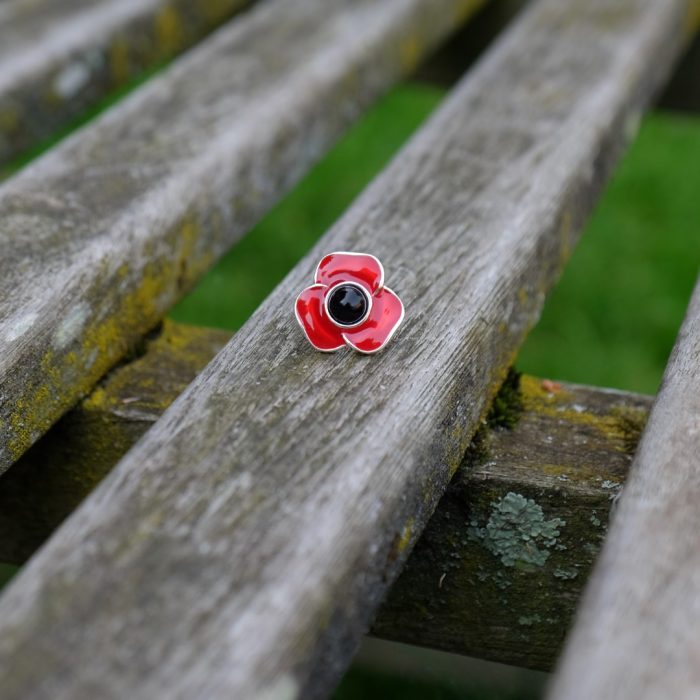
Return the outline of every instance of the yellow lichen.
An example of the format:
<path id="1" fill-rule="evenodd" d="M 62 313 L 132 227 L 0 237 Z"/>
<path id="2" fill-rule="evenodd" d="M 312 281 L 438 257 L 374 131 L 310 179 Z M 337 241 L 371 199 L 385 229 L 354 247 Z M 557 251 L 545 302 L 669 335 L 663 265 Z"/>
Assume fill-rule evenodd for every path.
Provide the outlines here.
<path id="1" fill-rule="evenodd" d="M 0 132 L 7 133 L 15 131 L 20 125 L 20 115 L 17 109 L 7 108 L 0 109 Z"/>
<path id="2" fill-rule="evenodd" d="M 100 385 L 81 405 L 83 409 L 95 412 L 106 412 L 135 402 L 142 408 L 163 412 L 176 397 L 178 391 L 206 366 L 218 349 L 223 346 L 230 336 L 227 332 L 178 324 L 165 320 L 156 336 L 148 340 L 142 355 L 118 367 L 108 374 Z M 182 376 L 182 386 L 178 387 L 176 381 L 168 390 L 154 376 L 165 367 L 173 380 Z"/>
<path id="3" fill-rule="evenodd" d="M 700 28 L 700 0 L 689 0 L 687 9 L 685 27 L 688 36 L 694 35 Z"/>
<path id="4" fill-rule="evenodd" d="M 143 271 L 139 286 L 120 300 L 119 306 L 107 318 L 86 326 L 80 350 L 74 348 L 62 354 L 49 349 L 40 360 L 42 382 L 26 386 L 24 395 L 16 400 L 10 415 L 12 431 L 8 444 L 11 459 L 17 460 L 32 443 L 36 436 L 45 432 L 55 419 L 68 409 L 79 397 L 86 394 L 109 368 L 127 352 L 129 342 L 156 325 L 165 310 L 156 302 L 164 295 L 175 298 L 171 264 L 162 260 L 148 264 Z M 206 259 L 192 266 L 192 274 L 199 275 L 207 261 Z M 74 369 L 75 382 L 67 383 L 63 380 L 64 372 Z M 188 236 L 195 235 L 189 230 Z"/>
<path id="5" fill-rule="evenodd" d="M 570 257 L 572 249 L 572 240 L 574 232 L 573 229 L 572 216 L 570 211 L 565 210 L 561 216 L 559 231 L 561 240 L 559 256 L 559 265 L 561 270 L 568 261 Z"/>
<path id="6" fill-rule="evenodd" d="M 622 450 L 627 450 L 635 436 L 640 432 L 646 417 L 646 412 L 642 409 L 616 409 L 602 415 L 597 414 L 580 406 L 575 408 L 571 406 L 571 393 L 559 388 L 556 392 L 548 391 L 543 385 L 543 380 L 529 376 L 522 376 L 520 385 L 525 409 L 543 415 L 557 418 L 574 426 L 587 426 L 598 431 L 607 439 L 619 442 Z"/>
<path id="7" fill-rule="evenodd" d="M 417 35 L 411 34 L 405 38 L 400 42 L 399 51 L 401 64 L 404 72 L 410 72 L 417 66 L 419 61 L 422 56 L 422 43 Z"/>
<path id="8" fill-rule="evenodd" d="M 48 350 L 40 360 L 41 376 L 41 381 L 28 383 L 23 396 L 18 397 L 9 416 L 9 422 L 11 429 L 11 435 L 8 440 L 8 448 L 10 456 L 13 461 L 19 458 L 38 436 L 46 431 L 51 425 L 55 406 L 61 406 L 67 408 L 72 402 L 70 398 L 65 397 L 62 391 L 61 369 L 56 365 L 53 350 Z"/>
<path id="9" fill-rule="evenodd" d="M 131 75 L 130 58 L 130 48 L 127 38 L 123 35 L 119 35 L 114 38 L 110 48 L 110 63 L 112 79 L 115 85 L 121 85 L 127 82 Z"/>
<path id="10" fill-rule="evenodd" d="M 97 387 L 87 398 L 83 400 L 82 405 L 85 408 L 89 410 L 96 410 L 103 409 L 107 403 L 107 393 L 103 387 Z"/>
<path id="11" fill-rule="evenodd" d="M 397 541 L 395 549 L 398 556 L 404 552 L 411 542 L 414 526 L 414 519 L 410 518 L 405 524 Z"/>
<path id="12" fill-rule="evenodd" d="M 460 24 L 467 20 L 473 13 L 485 4 L 485 0 L 463 0 L 458 2 L 455 8 L 455 15 L 457 23 Z"/>
<path id="13" fill-rule="evenodd" d="M 155 28 L 156 40 L 159 52 L 164 56 L 170 56 L 176 53 L 184 44 L 184 31 L 179 14 L 171 5 L 165 5 L 157 14 L 155 18 Z"/>
<path id="14" fill-rule="evenodd" d="M 200 14 L 209 22 L 218 22 L 232 15 L 235 10 L 247 4 L 248 0 L 237 0 L 233 2 L 230 0 L 198 0 L 197 5 Z"/>

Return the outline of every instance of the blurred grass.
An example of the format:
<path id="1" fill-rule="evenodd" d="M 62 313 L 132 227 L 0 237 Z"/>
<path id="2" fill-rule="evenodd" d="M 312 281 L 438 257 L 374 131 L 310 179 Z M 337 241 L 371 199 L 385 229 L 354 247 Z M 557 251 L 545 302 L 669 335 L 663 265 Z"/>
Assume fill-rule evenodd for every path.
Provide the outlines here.
<path id="1" fill-rule="evenodd" d="M 425 678 L 417 678 L 406 674 L 392 673 L 358 667 L 352 668 L 346 675 L 333 696 L 333 700 L 534 700 L 539 697 L 539 693 L 528 686 L 521 689 L 502 689 L 498 682 L 490 683 L 483 677 L 476 682 L 468 683 L 438 678 L 431 674 Z"/>
<path id="2" fill-rule="evenodd" d="M 14 575 L 19 571 L 19 567 L 10 564 L 0 563 L 0 589 L 11 580 Z"/>
<path id="3" fill-rule="evenodd" d="M 639 136 L 625 157 L 595 211 L 561 281 L 547 301 L 541 321 L 529 337 L 518 358 L 518 369 L 538 375 L 655 394 L 697 276 L 700 254 L 700 119 L 654 112 L 643 121 Z"/>
<path id="4" fill-rule="evenodd" d="M 333 696 L 334 700 L 538 700 L 542 695 L 548 675 L 543 673 L 465 657 L 455 654 L 420 648 L 410 645 L 368 637 L 363 640 L 352 667 Z"/>

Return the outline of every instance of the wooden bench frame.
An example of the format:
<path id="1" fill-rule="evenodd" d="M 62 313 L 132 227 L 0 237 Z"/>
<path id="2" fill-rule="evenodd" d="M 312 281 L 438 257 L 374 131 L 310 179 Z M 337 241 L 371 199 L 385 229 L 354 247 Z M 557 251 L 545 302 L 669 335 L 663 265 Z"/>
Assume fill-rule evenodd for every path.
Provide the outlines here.
<path id="1" fill-rule="evenodd" d="M 6 698 L 323 697 L 338 679 L 463 459 L 551 285 L 561 272 L 586 217 L 650 99 L 659 90 L 698 22 L 694 3 L 621 0 L 613 12 L 604 0 L 586 3 L 539 0 L 519 16 L 407 146 L 29 562 L 0 600 L 0 666 Z M 478 3 L 453 0 L 337 2 L 264 2 L 227 26 L 154 81 L 7 182 L 0 190 L 0 241 L 5 244 L 0 285 L 0 468 L 10 467 L 156 323 L 202 272 L 290 187 L 356 115 L 472 12 Z M 691 535 L 695 521 L 693 463 L 696 438 L 700 304 L 696 293 L 640 446 L 632 476 L 554 687 L 553 698 L 692 696 L 699 687 L 692 638 L 697 615 L 678 606 L 695 588 L 700 555 Z M 318 356 L 305 346 L 287 311 L 322 253 L 335 249 L 369 250 L 390 262 L 410 314 L 392 348 L 374 358 Z M 454 482 L 474 508 L 464 552 L 473 568 L 480 546 L 504 565 L 529 563 L 566 598 L 572 611 L 581 561 L 556 558 L 562 523 L 535 472 L 517 476 L 517 461 L 493 431 L 488 439 L 508 452 L 505 477 L 491 461 Z M 618 426 L 603 440 L 604 456 L 621 453 L 626 467 L 648 399 L 566 386 L 561 397 L 539 383 L 542 405 L 587 395 L 592 420 Z M 427 623 L 405 613 L 420 604 L 421 547 L 375 622 L 376 633 L 403 639 L 431 636 Z M 463 642 L 459 650 L 546 668 L 562 642 L 537 610 L 517 624 L 538 629 L 529 655 L 511 644 L 508 632 L 491 643 Z M 610 479 L 571 492 L 604 523 Z M 546 541 L 523 553 L 492 533 L 518 533 L 523 516 Z M 453 567 L 441 560 L 442 573 L 421 591 L 429 599 L 451 590 Z M 505 494 L 478 503 L 479 478 L 500 480 Z M 446 604 L 435 629 L 447 639 L 455 620 Z M 626 433 L 613 409 L 621 404 L 638 417 Z M 542 414 L 527 404 L 523 428 Z M 492 568 L 482 570 L 496 588 L 504 582 Z M 22 558 L 48 534 L 47 527 L 17 557 Z M 483 612 L 498 607 L 474 592 Z M 660 623 L 671 620 L 673 631 L 658 635 Z M 629 624 L 640 609 L 654 614 Z M 547 507 L 524 495 L 536 491 Z"/>
<path id="2" fill-rule="evenodd" d="M 610 512 L 619 495 L 651 404 L 651 398 L 620 392 L 561 384 L 512 374 L 503 386 L 484 426 L 477 435 L 377 617 L 371 632 L 382 637 L 539 669 L 550 669 L 560 650 L 584 583 L 604 537 Z M 99 483 L 231 337 L 227 332 L 165 322 L 147 341 L 141 355 L 110 372 L 97 389 L 66 416 L 6 474 L 0 494 L 0 561 L 23 564 Z M 486 543 L 481 531 L 510 503 L 528 504 L 522 518 L 503 520 L 504 533 L 537 528 L 541 522 L 559 520 L 567 525 L 552 544 L 543 534 L 532 536 L 536 556 L 518 563 L 495 555 L 491 540 Z M 546 599 L 536 592 L 544 587 L 550 592 Z"/>

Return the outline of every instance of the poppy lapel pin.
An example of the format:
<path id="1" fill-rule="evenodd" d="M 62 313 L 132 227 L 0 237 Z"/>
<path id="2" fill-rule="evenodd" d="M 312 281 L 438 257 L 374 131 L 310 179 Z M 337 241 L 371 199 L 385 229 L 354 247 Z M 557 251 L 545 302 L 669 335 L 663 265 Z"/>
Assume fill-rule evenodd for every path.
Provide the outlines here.
<path id="1" fill-rule="evenodd" d="M 317 266 L 314 283 L 301 292 L 295 301 L 295 314 L 298 322 L 312 346 L 319 351 L 332 352 L 346 346 L 365 354 L 375 353 L 382 349 L 396 332 L 404 317 L 404 307 L 398 296 L 384 284 L 384 270 L 379 260 L 372 255 L 349 252 L 334 252 L 325 256 Z"/>

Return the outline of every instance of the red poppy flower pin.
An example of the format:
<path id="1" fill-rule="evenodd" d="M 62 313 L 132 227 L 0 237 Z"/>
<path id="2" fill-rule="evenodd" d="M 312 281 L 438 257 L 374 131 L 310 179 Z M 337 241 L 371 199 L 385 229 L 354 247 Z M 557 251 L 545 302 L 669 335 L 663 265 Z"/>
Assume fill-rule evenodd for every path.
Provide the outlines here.
<path id="1" fill-rule="evenodd" d="M 347 252 L 335 252 L 325 256 L 320 262 L 315 272 L 315 283 L 302 291 L 295 301 L 295 315 L 309 342 L 319 351 L 328 352 L 336 351 L 346 345 L 362 353 L 370 354 L 381 350 L 395 333 L 404 317 L 404 309 L 399 297 L 384 284 L 384 272 L 380 261 L 372 255 Z"/>

